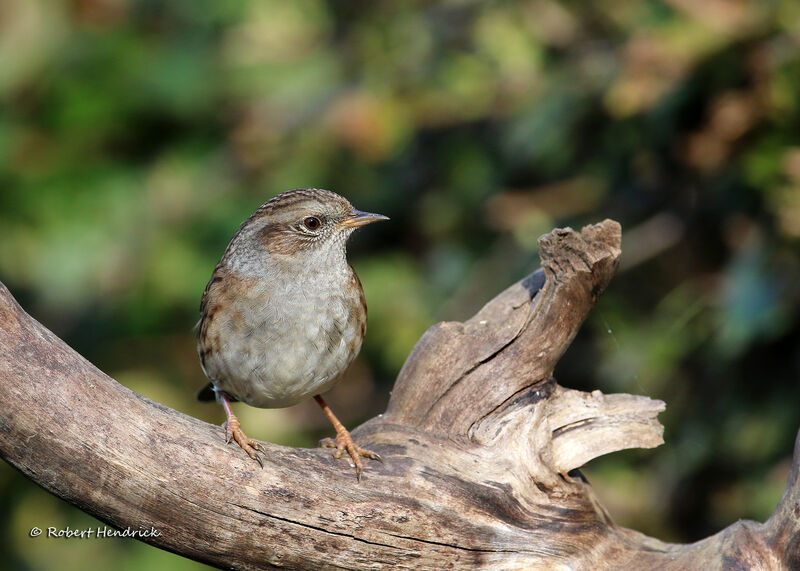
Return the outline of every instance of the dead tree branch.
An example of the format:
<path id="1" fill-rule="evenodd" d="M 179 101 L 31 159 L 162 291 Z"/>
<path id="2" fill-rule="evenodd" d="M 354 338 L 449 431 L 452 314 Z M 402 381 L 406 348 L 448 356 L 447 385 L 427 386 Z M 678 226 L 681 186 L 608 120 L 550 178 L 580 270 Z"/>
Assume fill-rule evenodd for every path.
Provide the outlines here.
<path id="1" fill-rule="evenodd" d="M 264 444 L 269 455 L 262 469 L 222 439 L 220 429 L 139 396 L 102 373 L 21 309 L 0 283 L 0 385 L 5 400 L 0 412 L 0 456 L 45 489 L 117 528 L 157 529 L 160 535 L 146 539 L 154 545 L 215 566 L 236 568 L 453 569 L 546 569 L 558 567 L 578 569 L 800 569 L 800 439 L 786 493 L 771 518 L 763 524 L 742 520 L 704 541 L 689 545 L 667 544 L 615 525 L 576 470 L 593 457 L 627 448 L 658 446 L 662 441 L 662 428 L 655 418 L 665 404 L 641 396 L 592 394 L 560 388 L 551 375 L 595 301 L 612 279 L 620 252 L 620 225 L 609 220 L 582 230 L 558 229 L 539 239 L 542 269 L 505 290 L 466 323 L 437 323 L 422 337 L 400 373 L 387 411 L 353 431 L 360 443 L 382 454 L 386 464 L 371 463 L 361 484 L 356 484 L 351 470 L 332 459 L 329 451 L 297 449 Z"/>

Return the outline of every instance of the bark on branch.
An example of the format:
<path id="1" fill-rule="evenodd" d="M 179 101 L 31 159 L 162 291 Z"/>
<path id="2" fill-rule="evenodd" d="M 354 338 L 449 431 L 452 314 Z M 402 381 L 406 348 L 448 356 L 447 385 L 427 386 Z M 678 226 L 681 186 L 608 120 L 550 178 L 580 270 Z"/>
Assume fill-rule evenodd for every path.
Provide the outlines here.
<path id="1" fill-rule="evenodd" d="M 505 290 L 467 322 L 435 324 L 419 341 L 400 374 L 386 412 L 353 431 L 360 443 L 382 454 L 385 465 L 371 463 L 359 486 L 348 468 L 324 450 L 295 449 L 264 443 L 269 456 L 261 470 L 237 448 L 224 445 L 221 429 L 155 403 L 114 382 L 23 311 L 0 283 L 0 387 L 5 399 L 0 411 L 0 456 L 44 488 L 113 526 L 160 530 L 148 543 L 213 565 L 238 568 L 456 569 L 489 568 L 658 569 L 800 568 L 800 439 L 786 492 L 772 517 L 764 524 L 742 521 L 703 541 L 689 545 L 667 544 L 614 524 L 576 469 L 594 457 L 627 448 L 661 445 L 662 428 L 655 418 L 665 404 L 641 396 L 591 394 L 560 388 L 551 375 L 598 296 L 612 279 L 620 252 L 620 225 L 608 220 L 580 231 L 560 228 L 540 238 L 542 269 Z"/>

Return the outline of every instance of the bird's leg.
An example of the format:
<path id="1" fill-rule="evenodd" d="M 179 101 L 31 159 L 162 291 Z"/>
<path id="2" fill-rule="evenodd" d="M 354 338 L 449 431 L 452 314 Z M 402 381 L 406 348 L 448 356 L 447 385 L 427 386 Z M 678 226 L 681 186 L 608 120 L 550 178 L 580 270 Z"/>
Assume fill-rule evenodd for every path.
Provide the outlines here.
<path id="1" fill-rule="evenodd" d="M 217 396 L 225 411 L 227 419 L 224 425 L 226 432 L 226 442 L 229 443 L 231 439 L 235 440 L 243 450 L 263 468 L 263 463 L 256 453 L 256 451 L 263 451 L 258 442 L 246 436 L 241 427 L 239 419 L 233 413 L 228 395 L 222 391 L 217 391 Z"/>
<path id="2" fill-rule="evenodd" d="M 366 457 L 378 460 L 384 462 L 378 454 L 360 447 L 354 442 L 350 433 L 338 419 L 324 400 L 320 395 L 316 395 L 314 398 L 333 425 L 337 433 L 335 439 L 327 438 L 320 441 L 323 447 L 337 448 L 333 456 L 337 459 L 341 458 L 342 454 L 346 450 L 352 459 L 354 464 L 358 481 L 360 481 L 362 468 L 360 457 Z"/>

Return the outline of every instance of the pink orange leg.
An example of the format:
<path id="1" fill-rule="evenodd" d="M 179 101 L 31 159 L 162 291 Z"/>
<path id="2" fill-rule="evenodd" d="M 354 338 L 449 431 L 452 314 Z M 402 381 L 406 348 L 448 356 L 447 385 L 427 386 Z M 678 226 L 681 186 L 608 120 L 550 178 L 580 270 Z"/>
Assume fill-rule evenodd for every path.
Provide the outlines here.
<path id="1" fill-rule="evenodd" d="M 324 447 L 337 448 L 333 456 L 337 459 L 341 458 L 342 454 L 346 450 L 353 461 L 355 468 L 358 481 L 360 481 L 362 469 L 360 458 L 367 457 L 384 462 L 379 455 L 371 451 L 362 448 L 354 442 L 350 433 L 338 419 L 321 396 L 317 394 L 314 398 L 320 406 L 325 414 L 331 422 L 336 432 L 336 439 L 326 438 L 320 443 Z"/>
<path id="2" fill-rule="evenodd" d="M 235 440 L 243 450 L 263 468 L 263 463 L 256 453 L 256 451 L 263 451 L 258 442 L 246 436 L 241 427 L 239 419 L 235 416 L 231 408 L 229 398 L 225 392 L 219 391 L 218 397 L 225 411 L 227 419 L 225 423 L 226 435 L 226 442 L 230 443 L 231 439 Z"/>

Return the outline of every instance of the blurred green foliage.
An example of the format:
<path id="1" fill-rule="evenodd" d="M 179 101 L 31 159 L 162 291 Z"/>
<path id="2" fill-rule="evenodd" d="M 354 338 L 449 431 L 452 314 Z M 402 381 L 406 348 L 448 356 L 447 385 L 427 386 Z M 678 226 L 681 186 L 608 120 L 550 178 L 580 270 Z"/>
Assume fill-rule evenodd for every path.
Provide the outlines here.
<path id="1" fill-rule="evenodd" d="M 537 266 L 536 237 L 558 225 L 579 226 L 611 216 L 624 224 L 622 268 L 555 373 L 564 386 L 644 394 L 667 401 L 665 446 L 654 451 L 630 451 L 594 461 L 584 470 L 617 521 L 666 540 L 691 541 L 710 534 L 741 517 L 765 520 L 781 495 L 800 418 L 800 319 L 798 294 L 800 225 L 800 4 L 793 0 L 763 1 L 610 0 L 600 4 L 566 0 L 405 2 L 73 0 L 4 0 L 0 13 L 0 276 L 27 310 L 109 374 L 150 398 L 218 424 L 222 411 L 192 402 L 203 378 L 195 357 L 192 328 L 205 282 L 232 233 L 254 208 L 281 190 L 307 185 L 334 189 L 361 208 L 391 215 L 392 222 L 362 231 L 351 242 L 351 260 L 361 276 L 370 306 L 369 330 L 362 356 L 330 399 L 350 426 L 383 410 L 394 377 L 415 341 L 437 319 L 466 319 L 493 295 Z M 48 495 L 5 465 L 0 468 L 0 566 L 22 569 L 83 569 L 88 559 L 119 569 L 199 567 L 130 540 L 38 540 L 27 537 L 31 526 L 88 527 L 98 523 Z M 252 436 L 293 445 L 311 445 L 330 430 L 312 405 L 283 410 L 239 409 Z"/>

